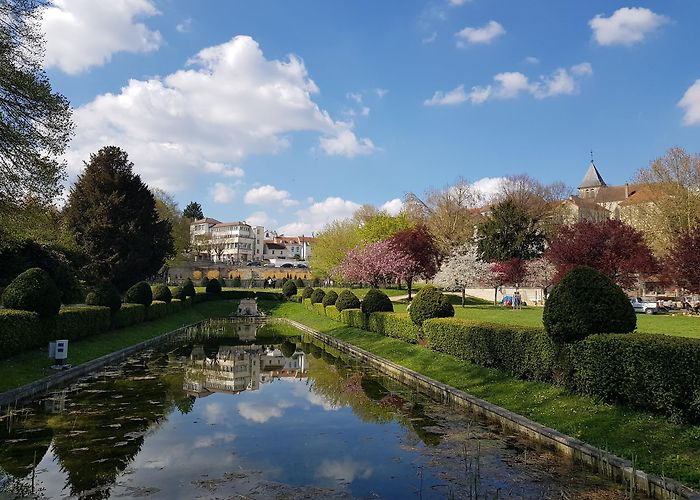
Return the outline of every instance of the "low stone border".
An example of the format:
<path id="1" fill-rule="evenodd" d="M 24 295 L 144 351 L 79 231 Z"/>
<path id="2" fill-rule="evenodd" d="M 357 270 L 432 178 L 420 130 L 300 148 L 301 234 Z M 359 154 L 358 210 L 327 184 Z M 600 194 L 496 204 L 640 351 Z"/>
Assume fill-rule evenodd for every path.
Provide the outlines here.
<path id="1" fill-rule="evenodd" d="M 149 348 L 169 341 L 186 332 L 188 328 L 196 327 L 210 320 L 203 320 L 163 334 L 87 362 L 56 373 L 36 381 L 0 394 L 0 408 L 16 406 L 21 403 L 35 397 L 46 393 L 56 387 L 63 386 L 76 379 L 86 375 L 107 365 L 117 363 L 134 354 Z"/>
<path id="2" fill-rule="evenodd" d="M 553 449 L 579 463 L 585 464 L 597 470 L 602 474 L 622 484 L 634 483 L 636 492 L 645 494 L 652 498 L 665 500 L 678 499 L 700 500 L 700 494 L 677 481 L 648 474 L 635 468 L 631 462 L 572 437 L 566 435 L 493 404 L 416 372 L 333 337 L 317 331 L 296 321 L 285 318 L 280 318 L 275 320 L 286 323 L 306 333 L 327 345 L 363 362 L 396 380 L 409 386 L 423 390 L 445 402 L 450 402 L 467 408 L 476 414 L 497 422 L 504 428 L 525 436 L 529 439 Z"/>

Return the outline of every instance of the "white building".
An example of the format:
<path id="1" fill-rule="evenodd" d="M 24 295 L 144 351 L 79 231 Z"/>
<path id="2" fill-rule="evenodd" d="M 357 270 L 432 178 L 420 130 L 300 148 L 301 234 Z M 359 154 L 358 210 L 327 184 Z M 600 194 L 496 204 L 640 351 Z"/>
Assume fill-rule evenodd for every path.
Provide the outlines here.
<path id="1" fill-rule="evenodd" d="M 202 258 L 216 262 L 235 263 L 261 259 L 264 251 L 264 228 L 260 226 L 252 226 L 242 221 L 223 223 L 211 217 L 193 221 L 190 226 L 190 233 L 195 259 Z"/>

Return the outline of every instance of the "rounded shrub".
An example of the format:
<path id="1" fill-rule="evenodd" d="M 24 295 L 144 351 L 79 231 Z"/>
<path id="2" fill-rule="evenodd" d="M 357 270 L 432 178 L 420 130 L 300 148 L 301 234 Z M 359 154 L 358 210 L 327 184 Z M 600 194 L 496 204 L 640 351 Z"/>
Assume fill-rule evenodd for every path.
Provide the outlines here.
<path id="1" fill-rule="evenodd" d="M 200 286 L 205 288 L 207 287 L 209 282 L 209 278 L 206 276 L 205 276 L 201 279 L 200 284 Z"/>
<path id="2" fill-rule="evenodd" d="M 454 308 L 450 302 L 449 297 L 433 286 L 426 286 L 416 294 L 411 303 L 409 311 L 411 319 L 414 324 L 421 326 L 425 320 L 433 318 L 453 317 L 455 313 Z"/>
<path id="3" fill-rule="evenodd" d="M 306 286 L 301 278 L 297 278 L 295 281 L 295 283 L 297 287 L 298 291 L 300 289 L 302 289 Z"/>
<path id="4" fill-rule="evenodd" d="M 189 278 L 188 277 L 182 287 L 182 291 L 183 299 L 187 297 L 195 297 L 196 295 L 196 291 L 193 283 L 191 279 Z"/>
<path id="5" fill-rule="evenodd" d="M 285 297 L 289 298 L 296 295 L 298 291 L 298 290 L 297 286 L 294 281 L 290 280 L 286 281 L 282 287 L 282 291 Z"/>
<path id="6" fill-rule="evenodd" d="M 237 275 L 232 279 L 231 286 L 235 288 L 239 288 L 242 286 L 242 282 L 241 277 L 240 275 Z"/>
<path id="7" fill-rule="evenodd" d="M 316 303 L 322 303 L 323 300 L 325 296 L 325 291 L 320 288 L 316 288 L 311 295 L 311 302 L 315 304 Z"/>
<path id="8" fill-rule="evenodd" d="M 372 288 L 367 293 L 361 303 L 361 309 L 363 313 L 368 314 L 375 312 L 393 312 L 393 305 L 387 295 L 379 290 Z"/>
<path id="9" fill-rule="evenodd" d="M 159 284 L 154 287 L 153 292 L 153 300 L 161 301 L 166 303 L 170 303 L 173 297 L 173 295 L 170 289 L 167 285 L 163 284 Z"/>
<path id="10" fill-rule="evenodd" d="M 317 277 L 315 277 L 312 282 L 312 284 L 315 288 L 316 287 L 320 286 L 320 279 Z"/>
<path id="11" fill-rule="evenodd" d="M 632 305 L 623 290 L 604 274 L 590 267 L 580 266 L 570 270 L 553 289 L 544 307 L 543 318 L 544 328 L 553 339 L 564 342 L 573 342 L 597 333 L 630 333 L 636 328 L 636 317 Z"/>
<path id="12" fill-rule="evenodd" d="M 172 298 L 175 299 L 179 300 L 183 300 L 187 297 L 184 295 L 184 291 L 183 286 L 177 286 L 174 292 L 172 292 Z"/>
<path id="13" fill-rule="evenodd" d="M 360 308 L 361 304 L 359 299 L 354 293 L 349 290 L 343 290 L 338 296 L 335 303 L 336 308 L 339 312 L 346 309 L 355 309 Z"/>
<path id="14" fill-rule="evenodd" d="M 86 297 L 85 302 L 87 305 L 109 307 L 113 316 L 121 307 L 121 298 L 119 292 L 113 284 L 109 282 L 105 282 L 100 284 L 88 293 Z"/>
<path id="15" fill-rule="evenodd" d="M 22 310 L 35 312 L 42 317 L 54 316 L 58 314 L 61 304 L 61 293 L 55 283 L 47 272 L 39 268 L 31 268 L 19 274 L 7 287 L 2 294 L 2 301 L 5 308 Z"/>
<path id="16" fill-rule="evenodd" d="M 305 287 L 302 292 L 302 298 L 304 299 L 311 298 L 312 293 L 313 295 L 314 289 L 311 287 Z"/>
<path id="17" fill-rule="evenodd" d="M 142 281 L 137 283 L 127 290 L 124 297 L 124 302 L 127 303 L 141 304 L 147 307 L 152 303 L 153 297 L 151 287 L 144 281 Z"/>
<path id="18" fill-rule="evenodd" d="M 220 283 L 218 279 L 214 278 L 210 280 L 209 280 L 206 286 L 206 293 L 209 294 L 220 294 L 222 290 L 221 284 Z"/>
<path id="19" fill-rule="evenodd" d="M 330 306 L 335 304 L 338 298 L 338 293 L 333 290 L 332 290 L 325 294 L 325 295 L 322 301 L 323 306 L 326 307 Z"/>

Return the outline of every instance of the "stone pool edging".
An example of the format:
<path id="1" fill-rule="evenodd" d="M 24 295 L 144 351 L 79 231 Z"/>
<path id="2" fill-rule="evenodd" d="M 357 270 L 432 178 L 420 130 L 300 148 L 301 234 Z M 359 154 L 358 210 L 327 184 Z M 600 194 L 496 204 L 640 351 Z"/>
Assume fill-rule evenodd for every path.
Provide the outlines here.
<path id="1" fill-rule="evenodd" d="M 648 474 L 635 468 L 632 462 L 538 423 L 496 405 L 414 371 L 331 336 L 318 331 L 294 320 L 276 317 L 275 321 L 286 323 L 339 351 L 361 361 L 404 384 L 422 389 L 446 402 L 450 402 L 467 408 L 471 411 L 488 419 L 497 422 L 506 429 L 513 431 L 547 447 L 552 448 L 575 462 L 585 464 L 594 468 L 607 477 L 624 484 L 633 481 L 636 492 L 645 493 L 651 498 L 667 500 L 683 499 L 700 500 L 700 494 L 690 488 L 675 480 Z"/>
<path id="2" fill-rule="evenodd" d="M 40 395 L 44 394 L 54 388 L 64 385 L 103 367 L 123 360 L 132 355 L 183 334 L 190 328 L 197 327 L 210 320 L 207 319 L 186 325 L 174 330 L 94 359 L 89 361 L 55 373 L 43 378 L 0 394 L 0 409 L 14 406 Z"/>

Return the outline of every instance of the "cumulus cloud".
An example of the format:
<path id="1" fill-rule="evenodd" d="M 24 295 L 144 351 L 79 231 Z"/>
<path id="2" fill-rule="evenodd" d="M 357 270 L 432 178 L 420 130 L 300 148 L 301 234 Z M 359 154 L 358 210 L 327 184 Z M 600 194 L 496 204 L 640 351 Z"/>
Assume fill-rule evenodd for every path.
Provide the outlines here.
<path id="1" fill-rule="evenodd" d="M 683 122 L 687 126 L 700 124 L 700 79 L 697 79 L 686 91 L 682 99 L 679 101 L 678 106 L 682 108 L 685 112 Z"/>
<path id="2" fill-rule="evenodd" d="M 388 89 L 380 88 L 375 88 L 374 91 L 378 98 L 381 99 L 385 97 L 388 93 L 389 91 Z"/>
<path id="3" fill-rule="evenodd" d="M 235 199 L 236 191 L 233 186 L 218 182 L 213 185 L 209 190 L 209 193 L 214 202 L 224 204 L 230 203 Z"/>
<path id="4" fill-rule="evenodd" d="M 472 188 L 480 194 L 484 203 L 488 203 L 492 198 L 500 192 L 504 184 L 508 180 L 504 177 L 485 177 L 472 183 Z"/>
<path id="5" fill-rule="evenodd" d="M 398 198 L 390 200 L 381 205 L 379 209 L 386 212 L 391 215 L 396 215 L 401 212 L 404 204 L 402 200 Z"/>
<path id="6" fill-rule="evenodd" d="M 655 13 L 649 9 L 641 7 L 624 7 L 617 10 L 609 17 L 605 17 L 601 14 L 597 15 L 588 22 L 593 32 L 593 38 L 600 46 L 622 45 L 629 46 L 643 42 L 646 37 L 668 21 L 667 17 Z"/>
<path id="7" fill-rule="evenodd" d="M 279 228 L 279 231 L 284 234 L 309 235 L 320 230 L 327 224 L 335 220 L 342 220 L 351 217 L 355 211 L 359 209 L 361 205 L 357 203 L 337 197 L 329 197 L 322 201 L 313 203 L 307 207 L 296 211 L 297 221 L 290 223 Z"/>
<path id="8" fill-rule="evenodd" d="M 68 74 L 76 74 L 84 71 L 93 66 L 100 66 L 110 61 L 113 54 L 120 52 L 145 53 L 158 49 L 162 43 L 162 37 L 158 31 L 151 31 L 142 23 L 134 21 L 136 17 L 148 17 L 158 15 L 158 11 L 151 0 L 112 0 L 106 1 L 84 0 L 53 0 L 44 11 L 41 23 L 42 29 L 46 36 L 45 67 L 56 67 Z"/>
<path id="9" fill-rule="evenodd" d="M 238 411 L 241 416 L 247 420 L 257 423 L 264 423 L 273 418 L 280 418 L 283 414 L 283 407 L 278 406 L 258 405 L 247 402 L 243 402 L 238 405 Z"/>
<path id="10" fill-rule="evenodd" d="M 578 94 L 580 78 L 591 76 L 593 72 L 590 63 L 585 62 L 573 66 L 569 69 L 559 68 L 549 75 L 543 75 L 533 82 L 525 74 L 518 72 L 506 72 L 497 74 L 493 77 L 494 83 L 484 86 L 474 86 L 467 92 L 462 84 L 454 89 L 446 92 L 436 91 L 432 97 L 424 101 L 424 106 L 455 105 L 467 102 L 474 104 L 482 104 L 488 100 L 501 99 L 512 99 L 524 94 L 529 94 L 539 99 L 560 95 Z"/>
<path id="11" fill-rule="evenodd" d="M 190 185 L 203 171 L 214 168 L 211 164 L 238 165 L 251 155 L 275 154 L 289 147 L 291 133 L 305 131 L 317 132 L 321 138 L 320 148 L 330 155 L 354 156 L 371 153 L 376 149 L 371 140 L 356 137 L 352 123 L 334 120 L 312 100 L 320 90 L 310 77 L 302 60 L 293 55 L 283 60 L 267 60 L 255 40 L 247 36 L 238 36 L 223 44 L 203 49 L 189 61 L 187 67 L 166 76 L 142 80 L 133 79 L 117 93 L 100 95 L 74 112 L 76 133 L 66 158 L 74 176 L 82 167 L 82 161 L 105 144 L 120 145 L 128 152 L 136 170 L 148 184 L 170 191 L 178 191 Z M 224 167 L 222 173 L 233 176 L 242 173 L 233 167 Z"/>
<path id="12" fill-rule="evenodd" d="M 466 27 L 454 35 L 457 37 L 457 47 L 465 47 L 471 44 L 489 44 L 496 38 L 505 34 L 506 32 L 501 24 L 491 19 L 488 23 L 481 27 Z"/>
<path id="13" fill-rule="evenodd" d="M 277 220 L 271 217 L 264 211 L 258 211 L 251 214 L 245 219 L 247 223 L 256 226 L 273 227 L 277 225 Z"/>
<path id="14" fill-rule="evenodd" d="M 191 30 L 192 23 L 192 19 L 191 18 L 187 18 L 181 22 L 176 25 L 176 31 L 182 34 L 189 33 Z"/>
<path id="15" fill-rule="evenodd" d="M 525 63 L 534 65 L 539 64 L 540 61 L 539 58 L 532 56 L 526 56 L 524 60 Z"/>
<path id="16" fill-rule="evenodd" d="M 366 479 L 372 476 L 373 472 L 373 468 L 367 464 L 361 463 L 348 458 L 343 460 L 323 460 L 317 469 L 315 475 L 320 478 L 328 479 L 332 479 L 335 483 L 340 482 L 349 483 L 353 482 L 355 478 L 359 478 Z"/>
<path id="17" fill-rule="evenodd" d="M 231 167 L 219 162 L 205 161 L 203 167 L 204 171 L 212 173 L 220 174 L 226 177 L 244 177 L 245 173 L 243 169 L 239 167 Z"/>
<path id="18" fill-rule="evenodd" d="M 281 204 L 286 207 L 297 205 L 298 201 L 291 199 L 289 191 L 279 190 L 271 185 L 264 185 L 262 186 L 250 189 L 244 196 L 244 201 L 246 204 L 269 205 Z"/>

